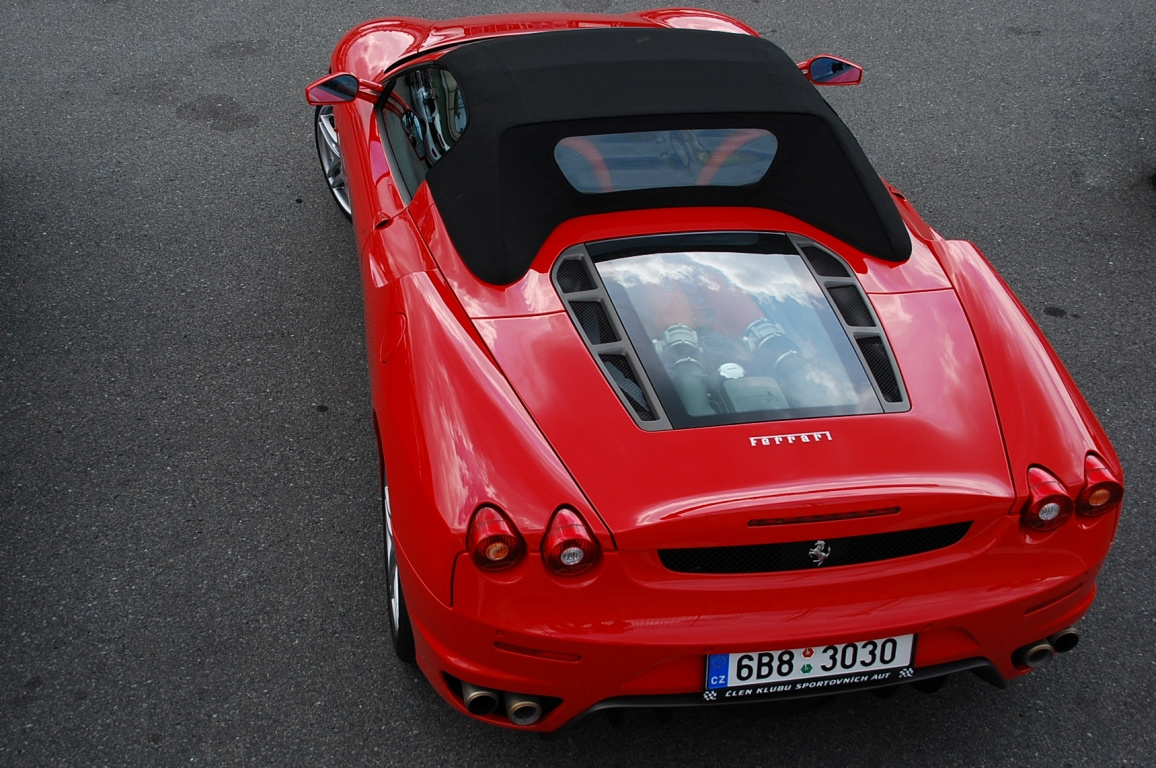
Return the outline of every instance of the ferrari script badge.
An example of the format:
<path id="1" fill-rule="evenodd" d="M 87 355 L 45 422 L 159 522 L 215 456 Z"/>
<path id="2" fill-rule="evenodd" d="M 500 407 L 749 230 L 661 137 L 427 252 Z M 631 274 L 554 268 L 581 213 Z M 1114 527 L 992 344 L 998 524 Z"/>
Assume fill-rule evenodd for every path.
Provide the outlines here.
<path id="1" fill-rule="evenodd" d="M 831 433 L 827 431 L 748 437 L 749 445 L 753 447 L 758 446 L 764 446 L 803 443 L 817 443 L 825 441 L 829 442 L 833 440 Z"/>
<path id="2" fill-rule="evenodd" d="M 814 546 L 809 550 L 809 554 L 816 566 L 821 566 L 827 560 L 831 553 L 831 551 L 824 540 L 820 540 L 815 542 Z"/>

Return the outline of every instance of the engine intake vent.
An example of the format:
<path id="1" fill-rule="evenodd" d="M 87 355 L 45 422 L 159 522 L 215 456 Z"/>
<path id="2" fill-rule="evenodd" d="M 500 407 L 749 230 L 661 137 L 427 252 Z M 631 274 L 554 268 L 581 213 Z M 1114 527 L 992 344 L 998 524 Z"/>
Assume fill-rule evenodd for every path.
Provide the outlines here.
<path id="1" fill-rule="evenodd" d="M 816 274 L 825 277 L 851 277 L 849 270 L 840 259 L 820 248 L 813 245 L 804 245 L 800 248 Z"/>
<path id="2" fill-rule="evenodd" d="M 570 307 L 591 344 L 603 344 L 618 341 L 619 337 L 614 328 L 601 303 L 597 301 L 572 301 Z"/>
<path id="3" fill-rule="evenodd" d="M 556 276 L 559 289 L 564 293 L 571 293 L 594 290 L 595 286 L 583 259 L 571 258 L 562 261 L 557 269 Z"/>
<path id="4" fill-rule="evenodd" d="M 644 421 L 654 421 L 657 417 L 648 405 L 644 391 L 627 355 L 615 354 L 604 354 L 599 356 L 605 367 L 639 418 Z"/>
<path id="5" fill-rule="evenodd" d="M 585 246 L 574 246 L 560 256 L 552 274 L 553 282 L 570 316 L 615 393 L 639 426 L 647 430 L 669 429 L 670 425 L 651 383 L 643 374 L 644 370 L 615 310 L 606 289 L 589 259 Z"/>
<path id="6" fill-rule="evenodd" d="M 793 241 L 806 260 L 835 309 L 844 326 L 844 330 L 857 346 L 862 361 L 873 380 L 875 389 L 885 412 L 909 411 L 910 405 L 894 354 L 869 299 L 847 264 L 838 256 L 813 242 L 798 236 L 792 236 Z M 863 329 L 879 329 L 872 333 Z"/>
<path id="7" fill-rule="evenodd" d="M 832 285 L 827 290 L 847 325 L 859 327 L 875 327 L 875 322 L 858 287 L 853 285 Z"/>
<path id="8" fill-rule="evenodd" d="M 856 341 L 871 372 L 878 385 L 880 393 L 888 403 L 898 403 L 903 401 L 903 393 L 899 385 L 890 356 L 882 338 L 876 335 L 858 337 Z"/>

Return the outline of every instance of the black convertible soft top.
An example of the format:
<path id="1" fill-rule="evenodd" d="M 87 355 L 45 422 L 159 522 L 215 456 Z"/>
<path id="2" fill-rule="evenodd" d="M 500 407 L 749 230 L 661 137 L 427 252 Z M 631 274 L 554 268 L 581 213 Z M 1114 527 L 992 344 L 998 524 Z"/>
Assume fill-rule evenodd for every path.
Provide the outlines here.
<path id="1" fill-rule="evenodd" d="M 503 286 L 521 279 L 551 231 L 566 220 L 591 213 L 677 206 L 751 206 L 778 210 L 812 224 L 872 256 L 899 262 L 910 256 L 910 238 L 891 197 L 849 130 L 785 53 L 765 39 L 728 33 L 658 28 L 608 28 L 535 33 L 466 43 L 440 58 L 458 81 L 469 113 L 468 125 L 457 142 L 429 171 L 426 179 L 455 247 L 470 270 L 485 282 Z M 739 187 L 702 186 L 581 194 L 567 182 L 554 160 L 554 146 L 564 137 L 622 132 L 699 128 L 764 128 L 779 140 L 775 160 L 761 182 Z"/>

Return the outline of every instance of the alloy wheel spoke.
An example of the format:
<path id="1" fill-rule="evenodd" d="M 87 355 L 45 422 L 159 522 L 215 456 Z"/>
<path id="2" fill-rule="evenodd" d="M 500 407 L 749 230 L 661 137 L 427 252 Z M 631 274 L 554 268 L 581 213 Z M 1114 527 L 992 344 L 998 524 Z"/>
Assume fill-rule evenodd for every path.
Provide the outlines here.
<path id="1" fill-rule="evenodd" d="M 344 171 L 333 111 L 332 107 L 323 107 L 316 113 L 315 124 L 319 159 L 327 182 L 339 206 L 348 217 L 351 213 L 351 208 Z"/>
<path id="2" fill-rule="evenodd" d="M 320 115 L 319 122 L 320 132 L 327 147 L 336 160 L 340 158 L 340 150 L 338 142 L 337 135 L 332 115 Z"/>
<path id="3" fill-rule="evenodd" d="M 387 578 L 389 582 L 389 598 L 391 617 L 395 630 L 398 626 L 399 618 L 398 588 L 398 573 L 392 526 L 392 517 L 387 498 L 384 523 L 386 528 L 386 556 Z"/>

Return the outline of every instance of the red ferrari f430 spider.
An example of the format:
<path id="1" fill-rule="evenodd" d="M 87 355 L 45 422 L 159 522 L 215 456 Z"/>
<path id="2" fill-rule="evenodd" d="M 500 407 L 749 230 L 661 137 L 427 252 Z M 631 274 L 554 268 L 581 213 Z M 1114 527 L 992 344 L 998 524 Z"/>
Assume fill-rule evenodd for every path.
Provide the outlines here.
<path id="1" fill-rule="evenodd" d="M 499 726 L 550 731 L 587 712 L 618 707 L 677 707 L 798 698 L 909 683 L 928 687 L 949 674 L 968 670 L 999 686 L 1073 648 L 1117 526 L 1123 492 L 1120 462 L 1095 416 L 1030 316 L 973 244 L 941 238 L 881 177 L 815 86 L 857 84 L 863 70 L 827 54 L 798 64 L 741 22 L 712 12 L 680 9 L 612 16 L 539 14 L 432 21 L 399 17 L 368 22 L 347 33 L 332 55 L 329 74 L 309 86 L 320 161 L 333 196 L 352 222 L 363 282 L 373 422 L 379 449 L 392 642 L 454 709 Z"/>

